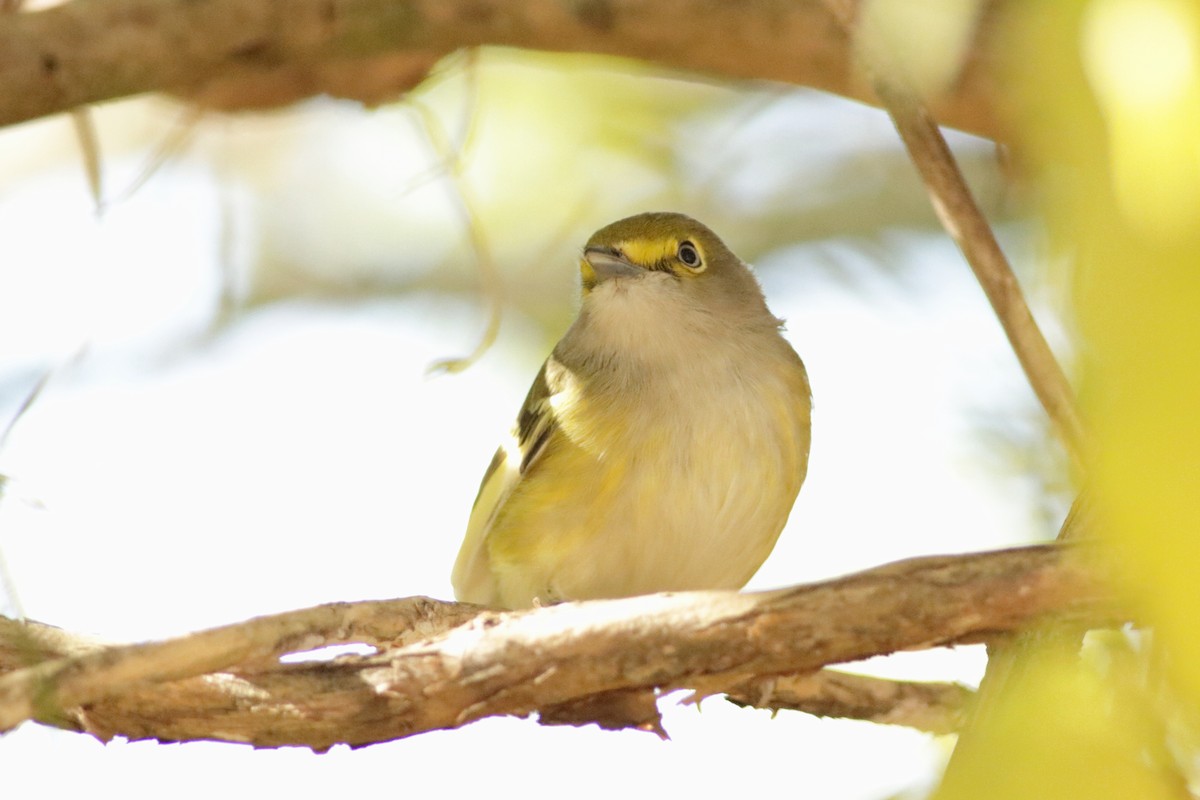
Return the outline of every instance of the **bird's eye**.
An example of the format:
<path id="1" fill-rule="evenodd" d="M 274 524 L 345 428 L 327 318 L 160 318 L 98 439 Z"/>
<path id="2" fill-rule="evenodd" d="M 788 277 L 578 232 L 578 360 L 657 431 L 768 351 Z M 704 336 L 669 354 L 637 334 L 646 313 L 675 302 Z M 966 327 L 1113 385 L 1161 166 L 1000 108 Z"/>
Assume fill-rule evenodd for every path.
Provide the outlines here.
<path id="1" fill-rule="evenodd" d="M 691 269 L 695 269 L 701 265 L 701 258 L 697 249 L 694 244 L 689 241 L 685 241 L 679 244 L 677 252 L 677 258 L 683 265 Z"/>

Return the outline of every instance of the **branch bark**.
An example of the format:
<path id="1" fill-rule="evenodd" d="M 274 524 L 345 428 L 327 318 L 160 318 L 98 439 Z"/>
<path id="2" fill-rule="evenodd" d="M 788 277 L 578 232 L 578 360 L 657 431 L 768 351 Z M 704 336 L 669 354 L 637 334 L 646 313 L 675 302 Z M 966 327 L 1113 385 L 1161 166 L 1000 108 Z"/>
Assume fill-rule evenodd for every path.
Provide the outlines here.
<path id="1" fill-rule="evenodd" d="M 961 684 L 941 682 L 924 682 L 891 680 L 827 669 L 815 673 L 749 681 L 726 692 L 726 697 L 735 704 L 774 710 L 792 709 L 823 717 L 847 718 L 908 727 L 934 734 L 956 733 L 965 723 L 975 692 Z"/>
<path id="2" fill-rule="evenodd" d="M 180 93 L 217 108 L 269 108 L 323 92 L 378 104 L 418 84 L 440 57 L 461 48 L 488 45 L 630 57 L 673 68 L 725 78 L 779 81 L 814 87 L 865 102 L 876 102 L 870 86 L 857 74 L 849 40 L 820 0 L 662 0 L 652 3 L 628 0 L 205 0 L 77 0 L 44 11 L 6 15 L 0 23 L 0 126 L 40 117 L 85 105 L 154 91 Z M 988 0 L 962 73 L 933 109 L 944 124 L 995 138 L 1002 137 L 988 62 L 993 12 L 1001 0 Z"/>
<path id="3" fill-rule="evenodd" d="M 772 706 L 762 680 L 814 672 L 824 666 L 896 651 L 981 641 L 1049 618 L 1093 627 L 1122 619 L 1097 578 L 1069 552 L 1056 545 L 904 561 L 822 583 L 760 593 L 697 592 L 570 604 L 507 614 L 421 598 L 373 603 L 337 604 L 256 619 L 163 642 L 104 648 L 17 669 L 37 654 L 11 624 L 0 628 L 0 669 L 12 670 L 0 678 L 0 729 L 31 719 L 89 732 L 101 738 L 212 739 L 266 746 L 304 745 L 321 751 L 337 743 L 361 745 L 464 724 L 489 716 L 538 714 L 542 722 L 659 729 L 656 699 L 660 692 L 689 687 L 701 696 L 729 692 L 739 700 Z M 276 657 L 296 649 L 362 640 L 384 648 L 373 656 L 280 665 Z M 829 691 L 799 692 L 802 683 L 780 684 L 779 704 L 786 704 L 789 684 L 798 703 L 830 708 L 827 698 L 840 692 L 844 709 L 851 691 L 825 676 L 814 680 Z M 866 702 L 873 716 L 896 698 Z M 859 683 L 856 698 L 869 696 Z M 46 642 L 45 630 L 31 640 Z"/>

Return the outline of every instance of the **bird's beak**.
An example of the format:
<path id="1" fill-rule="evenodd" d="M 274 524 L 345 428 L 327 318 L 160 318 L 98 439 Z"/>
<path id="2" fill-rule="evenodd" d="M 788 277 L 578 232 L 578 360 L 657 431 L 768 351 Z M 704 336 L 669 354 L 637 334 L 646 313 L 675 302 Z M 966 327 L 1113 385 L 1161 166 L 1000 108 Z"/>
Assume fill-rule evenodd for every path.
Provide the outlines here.
<path id="1" fill-rule="evenodd" d="M 644 269 L 630 262 L 617 250 L 610 248 L 588 248 L 584 253 L 584 257 L 580 265 L 584 283 L 588 288 L 613 278 L 622 277 L 633 277 L 644 273 Z"/>

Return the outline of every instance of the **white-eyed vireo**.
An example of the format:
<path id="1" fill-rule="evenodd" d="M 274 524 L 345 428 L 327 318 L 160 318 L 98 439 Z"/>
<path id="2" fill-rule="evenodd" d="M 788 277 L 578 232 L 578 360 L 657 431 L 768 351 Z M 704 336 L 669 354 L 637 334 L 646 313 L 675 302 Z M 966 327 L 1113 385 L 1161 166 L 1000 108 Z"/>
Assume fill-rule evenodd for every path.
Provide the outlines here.
<path id="1" fill-rule="evenodd" d="M 670 590 L 741 588 L 766 559 L 787 519 L 806 473 L 810 439 L 811 392 L 803 363 L 783 336 L 750 269 L 706 226 L 678 213 L 646 213 L 614 222 L 592 235 L 581 257 L 582 305 L 578 316 L 538 373 L 519 413 L 511 440 L 499 449 L 483 479 L 451 578 L 458 600 L 514 608 L 566 600 L 624 596 Z"/>

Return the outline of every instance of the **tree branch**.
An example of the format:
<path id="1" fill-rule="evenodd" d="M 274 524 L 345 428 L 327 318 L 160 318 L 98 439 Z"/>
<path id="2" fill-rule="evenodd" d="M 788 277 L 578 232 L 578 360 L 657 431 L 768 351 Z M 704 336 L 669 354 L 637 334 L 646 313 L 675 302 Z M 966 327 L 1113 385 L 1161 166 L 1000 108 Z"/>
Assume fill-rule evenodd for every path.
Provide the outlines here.
<path id="1" fill-rule="evenodd" d="M 886 43 L 869 37 L 860 42 L 859 55 L 874 91 L 893 121 L 927 189 L 936 214 L 965 257 L 994 310 L 1034 392 L 1077 468 L 1084 466 L 1086 439 L 1071 387 L 1032 314 L 1018 282 L 987 221 L 975 201 L 940 130 L 933 114 L 909 83 L 904 65 L 887 48 Z M 847 34 L 856 29 L 857 3 L 847 0 L 825 0 Z"/>
<path id="2" fill-rule="evenodd" d="M 824 669 L 817 672 L 744 681 L 724 692 L 734 704 L 771 710 L 795 710 L 823 717 L 840 717 L 909 727 L 936 734 L 952 733 L 961 726 L 974 691 L 957 684 L 889 680 Z M 43 661 L 97 651 L 112 645 L 35 622 L 20 623 L 0 617 L 0 675 Z M 94 730 L 97 723 L 109 731 L 105 738 L 147 725 L 142 712 L 131 712 L 131 699 L 139 695 L 137 688 L 115 700 L 116 710 L 93 709 L 86 715 Z M 387 637 L 371 636 L 366 630 L 351 638 L 371 640 L 382 647 L 385 639 L 395 645 L 404 635 L 416 632 L 390 628 L 402 618 L 389 614 L 387 603 L 359 604 L 358 612 L 368 608 L 389 626 Z M 426 638 L 439 629 L 450 629 L 463 621 L 454 614 L 429 615 L 419 629 Z M 73 730 L 86 730 L 79 713 L 75 718 L 60 716 L 56 721 Z M 162 696 L 169 688 L 153 684 L 149 687 L 150 701 L 163 707 Z M 232 678 L 226 675 L 214 675 L 206 679 L 206 692 L 216 682 Z M 461 606 L 458 610 L 471 619 L 479 610 Z M 321 637 L 325 646 L 337 643 L 334 637 Z M 430 608 L 454 610 L 450 604 L 436 604 Z M 414 599 L 397 601 L 401 606 L 424 600 Z M 168 690 L 178 695 L 182 681 Z M 197 707 L 189 701 L 181 700 L 179 706 Z"/>
<path id="3" fill-rule="evenodd" d="M 1036 546 L 988 553 L 912 559 L 822 583 L 760 593 L 698 592 L 581 603 L 504 613 L 423 599 L 332 605 L 255 619 L 162 642 L 105 648 L 10 671 L 0 678 L 0 728 L 7 729 L 28 718 L 86 731 L 102 738 L 213 739 L 265 746 L 302 745 L 321 750 L 338 743 L 361 745 L 464 724 L 489 716 L 539 714 L 541 721 L 659 729 L 655 698 L 663 691 L 689 687 L 702 696 L 722 692 L 771 708 L 772 699 L 761 681 L 885 653 L 982 640 L 1049 618 L 1084 625 L 1104 625 L 1121 619 L 1100 583 L 1072 554 L 1055 546 Z M 781 682 L 776 705 L 787 705 L 789 691 L 804 703 L 831 709 L 829 696 L 842 693 L 841 709 L 866 696 L 862 683 L 821 677 L 827 691 L 804 696 L 802 678 Z M 274 659 L 295 649 L 361 640 L 386 648 L 373 656 L 279 665 Z M 30 626 L 11 623 L 0 628 L 0 669 L 12 670 L 31 649 L 15 632 Z M 865 704 L 873 716 L 885 716 L 886 698 Z M 47 640 L 44 628 L 33 640 Z"/>
<path id="4" fill-rule="evenodd" d="M 440 57 L 461 48 L 488 45 L 630 57 L 673 68 L 726 78 L 780 81 L 814 87 L 866 102 L 876 102 L 870 86 L 857 76 L 848 39 L 820 0 L 657 0 L 385 0 L 76 0 L 44 11 L 6 15 L 0 25 L 0 126 L 41 117 L 83 105 L 154 91 L 184 94 L 207 106 L 222 108 L 269 108 L 323 92 L 373 103 L 395 98 L 420 82 Z M 1001 137 L 987 59 L 995 0 L 989 0 L 962 72 L 934 109 L 944 124 L 996 138 Z"/>
<path id="5" fill-rule="evenodd" d="M 859 35 L 859 57 L 875 91 L 893 121 L 929 193 L 935 212 L 962 252 L 999 319 L 1029 383 L 1078 471 L 1083 473 L 1087 458 L 1087 437 L 1069 382 L 1034 319 L 1011 267 L 984 215 L 980 211 L 930 110 L 909 81 L 905 67 L 882 39 Z M 961 760 L 963 749 L 994 711 L 1017 666 L 1039 649 L 1065 646 L 1077 650 L 1081 640 L 1079 629 L 1061 625 L 1023 632 L 989 649 L 989 659 L 965 737 L 960 738 L 946 772 L 950 774 Z M 1073 538 L 1078 529 L 1085 526 L 1089 511 L 1087 495 L 1079 494 L 1057 536 L 1061 542 Z M 861 31 L 857 5 L 851 0 L 824 0 L 847 33 Z"/>
<path id="6" fill-rule="evenodd" d="M 43 711 L 51 712 L 105 698 L 132 684 L 168 682 L 236 667 L 249 669 L 266 664 L 273 666 L 280 655 L 340 643 L 358 642 L 380 646 L 415 642 L 475 618 L 479 608 L 417 597 L 393 601 L 330 604 L 224 626 L 157 643 L 103 647 L 69 658 L 45 662 L 0 678 L 0 732 Z M 17 654 L 26 653 L 53 639 L 44 626 L 24 639 L 18 636 L 4 648 Z"/>
<path id="7" fill-rule="evenodd" d="M 966 721 L 968 707 L 976 694 L 973 690 L 955 683 L 890 680 L 822 668 L 819 672 L 746 682 L 725 692 L 727 698 L 736 704 L 774 710 L 793 709 L 817 716 L 847 718 L 908 727 L 934 734 L 956 733 Z"/>

